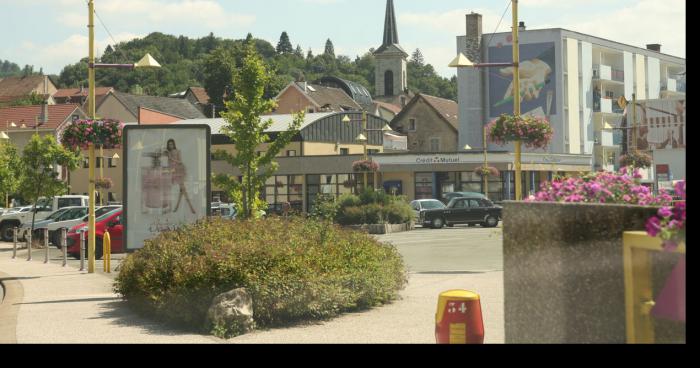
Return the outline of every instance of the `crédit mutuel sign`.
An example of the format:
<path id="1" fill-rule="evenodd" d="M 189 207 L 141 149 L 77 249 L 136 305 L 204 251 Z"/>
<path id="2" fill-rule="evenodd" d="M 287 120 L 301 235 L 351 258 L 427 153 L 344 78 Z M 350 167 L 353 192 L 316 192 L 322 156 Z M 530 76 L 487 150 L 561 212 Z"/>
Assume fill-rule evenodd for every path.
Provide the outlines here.
<path id="1" fill-rule="evenodd" d="M 434 156 L 432 157 L 418 157 L 414 160 L 416 164 L 456 164 L 462 162 L 459 156 Z"/>

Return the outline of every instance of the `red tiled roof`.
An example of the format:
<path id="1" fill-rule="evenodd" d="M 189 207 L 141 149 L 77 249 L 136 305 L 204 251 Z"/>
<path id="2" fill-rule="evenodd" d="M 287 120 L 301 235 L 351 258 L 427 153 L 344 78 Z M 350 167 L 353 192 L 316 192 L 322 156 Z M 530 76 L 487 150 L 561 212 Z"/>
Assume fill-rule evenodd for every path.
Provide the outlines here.
<path id="1" fill-rule="evenodd" d="M 28 127 L 34 127 L 36 117 L 41 115 L 42 105 L 34 105 L 32 106 L 20 106 L 16 107 L 0 108 L 0 127 L 5 128 L 5 125 L 14 122 L 17 126 L 18 130 L 23 122 Z M 69 119 L 75 110 L 81 107 L 76 104 L 60 104 L 58 105 L 48 105 L 48 122 L 40 126 L 44 129 L 56 129 L 62 123 Z"/>
<path id="2" fill-rule="evenodd" d="M 384 102 L 378 101 L 374 101 L 375 104 L 380 107 L 383 107 L 392 112 L 396 114 L 400 113 L 402 109 L 400 106 Z"/>
<path id="3" fill-rule="evenodd" d="M 81 88 L 68 88 L 66 89 L 58 89 L 56 93 L 52 96 L 55 98 L 65 98 L 82 96 L 83 97 L 87 97 L 89 93 L 89 88 L 83 88 L 81 93 Z M 95 92 L 95 96 L 100 96 L 105 95 L 114 90 L 113 87 L 96 87 Z"/>
<path id="4" fill-rule="evenodd" d="M 206 92 L 205 88 L 199 87 L 191 87 L 188 89 L 190 89 L 195 97 L 199 103 L 204 104 L 208 104 L 210 99 L 207 93 Z"/>
<path id="5" fill-rule="evenodd" d="M 8 77 L 0 81 L 0 96 L 23 96 L 28 95 L 41 84 L 43 83 L 45 76 L 39 75 L 31 75 L 33 76 L 17 77 Z"/>

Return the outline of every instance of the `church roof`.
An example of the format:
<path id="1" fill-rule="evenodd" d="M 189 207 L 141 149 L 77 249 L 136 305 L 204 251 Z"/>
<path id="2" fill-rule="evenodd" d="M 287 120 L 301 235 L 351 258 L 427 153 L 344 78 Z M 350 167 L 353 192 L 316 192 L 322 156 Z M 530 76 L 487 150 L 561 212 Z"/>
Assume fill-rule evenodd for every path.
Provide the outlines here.
<path id="1" fill-rule="evenodd" d="M 403 50 L 399 44 L 399 40 L 398 36 L 396 18 L 394 9 L 393 0 L 387 0 L 386 14 L 385 18 L 384 31 L 383 43 L 381 47 L 375 51 L 375 55 L 376 54 L 389 51 L 398 51 L 396 50 L 391 50 L 392 46 L 397 49 L 408 57 L 408 54 Z"/>

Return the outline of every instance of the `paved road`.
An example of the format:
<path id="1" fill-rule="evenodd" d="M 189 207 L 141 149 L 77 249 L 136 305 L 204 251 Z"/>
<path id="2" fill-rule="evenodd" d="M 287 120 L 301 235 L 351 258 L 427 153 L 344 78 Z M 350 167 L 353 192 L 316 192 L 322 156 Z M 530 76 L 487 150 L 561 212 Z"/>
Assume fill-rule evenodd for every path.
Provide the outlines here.
<path id="1" fill-rule="evenodd" d="M 11 260 L 11 244 L 0 242 L 0 273 L 4 272 L 5 280 L 14 280 L 22 295 L 16 302 L 4 303 L 5 310 L 13 310 L 16 317 L 7 319 L 0 312 L 0 332 L 4 325 L 17 333 L 8 340 L 23 343 L 86 343 L 333 343 L 386 344 L 403 343 L 434 344 L 434 321 L 438 294 L 449 289 L 465 289 L 475 291 L 481 295 L 487 343 L 504 343 L 503 282 L 500 229 L 490 229 L 459 227 L 445 230 L 419 229 L 415 231 L 377 237 L 383 241 L 389 241 L 396 244 L 411 272 L 408 286 L 401 294 L 400 299 L 388 305 L 360 313 L 346 314 L 330 321 L 294 326 L 288 328 L 254 332 L 228 341 L 178 330 L 133 314 L 112 290 L 114 273 L 106 276 L 102 272 L 102 261 L 96 262 L 97 274 L 91 275 L 77 271 L 80 261 L 70 260 L 67 268 L 61 267 L 62 254 L 52 247 L 50 265 L 43 265 L 44 250 L 33 250 L 33 262 L 26 262 L 26 250 L 19 250 L 17 260 Z M 115 259 L 113 267 L 120 262 Z M 124 258 L 123 254 L 113 258 Z"/>
<path id="2" fill-rule="evenodd" d="M 410 272 L 416 273 L 465 272 L 480 272 L 503 271 L 502 228 L 490 228 L 455 226 L 457 227 L 438 230 L 426 228 L 417 228 L 415 231 L 377 236 L 379 240 L 396 245 L 399 251 L 403 256 Z"/>

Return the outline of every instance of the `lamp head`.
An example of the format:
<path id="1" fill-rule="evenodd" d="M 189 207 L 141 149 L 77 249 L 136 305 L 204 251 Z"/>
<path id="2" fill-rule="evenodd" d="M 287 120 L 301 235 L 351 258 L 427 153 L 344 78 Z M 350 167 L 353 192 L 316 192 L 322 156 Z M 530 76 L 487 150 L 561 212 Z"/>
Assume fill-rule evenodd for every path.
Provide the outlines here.
<path id="1" fill-rule="evenodd" d="M 120 157 L 116 152 L 112 157 L 113 160 L 119 160 L 120 158 Z"/>
<path id="2" fill-rule="evenodd" d="M 472 147 L 471 146 L 467 144 L 467 145 L 464 146 L 464 150 L 472 150 Z"/>
<path id="3" fill-rule="evenodd" d="M 346 124 L 351 122 L 351 120 L 349 116 L 347 115 L 345 115 L 341 121 Z"/>
<path id="4" fill-rule="evenodd" d="M 363 142 L 369 141 L 368 140 L 368 139 L 364 134 L 360 134 L 360 136 L 359 134 L 357 138 L 356 136 L 356 141 Z"/>
<path id="5" fill-rule="evenodd" d="M 159 68 L 162 66 L 149 54 L 151 53 L 147 53 L 140 61 L 135 64 L 134 63 L 134 68 Z"/>
<path id="6" fill-rule="evenodd" d="M 393 132 L 393 129 L 387 124 L 386 123 L 382 130 L 384 132 Z"/>
<path id="7" fill-rule="evenodd" d="M 457 68 L 462 67 L 473 67 L 474 63 L 467 58 L 464 54 L 460 53 L 459 53 L 457 57 L 449 64 L 449 67 L 453 67 Z"/>
<path id="8" fill-rule="evenodd" d="M 0 140 L 9 140 L 10 138 L 4 131 L 2 132 L 0 132 Z"/>

